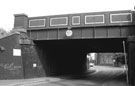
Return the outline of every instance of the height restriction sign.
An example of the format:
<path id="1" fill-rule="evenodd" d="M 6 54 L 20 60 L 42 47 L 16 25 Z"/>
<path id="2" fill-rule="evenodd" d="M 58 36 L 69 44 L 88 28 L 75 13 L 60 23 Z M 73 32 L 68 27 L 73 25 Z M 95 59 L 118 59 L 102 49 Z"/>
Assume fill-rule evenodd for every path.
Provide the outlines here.
<path id="1" fill-rule="evenodd" d="M 67 30 L 66 33 L 67 38 L 68 37 L 72 36 L 73 33 L 72 30 Z"/>

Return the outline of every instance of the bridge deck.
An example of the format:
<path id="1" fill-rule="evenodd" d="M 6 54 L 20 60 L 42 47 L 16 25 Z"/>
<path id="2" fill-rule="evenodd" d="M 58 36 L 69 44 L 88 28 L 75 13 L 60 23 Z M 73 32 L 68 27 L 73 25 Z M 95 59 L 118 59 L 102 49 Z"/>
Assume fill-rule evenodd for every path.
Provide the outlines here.
<path id="1" fill-rule="evenodd" d="M 53 40 L 68 39 L 86 39 L 101 38 L 125 38 L 129 36 L 131 33 L 131 35 L 135 33 L 134 27 L 103 27 L 95 28 L 91 28 L 87 27 L 89 28 L 73 28 L 71 29 L 72 33 L 72 35 L 71 36 L 67 36 L 66 31 L 67 33 L 67 28 L 59 29 L 52 29 L 54 30 L 49 29 L 45 30 L 47 29 L 43 30 L 32 30 L 28 31 L 28 32 L 30 36 L 33 40 Z"/>

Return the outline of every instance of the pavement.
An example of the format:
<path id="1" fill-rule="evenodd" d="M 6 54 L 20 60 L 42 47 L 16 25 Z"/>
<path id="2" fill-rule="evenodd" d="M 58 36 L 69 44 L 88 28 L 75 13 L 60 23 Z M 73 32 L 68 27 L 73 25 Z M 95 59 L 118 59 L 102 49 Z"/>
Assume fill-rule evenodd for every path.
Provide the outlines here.
<path id="1" fill-rule="evenodd" d="M 31 85 L 38 83 L 36 84 L 41 83 L 46 83 L 55 82 L 61 80 L 60 78 L 44 77 L 43 78 L 39 78 L 25 79 L 21 79 L 7 80 L 0 80 L 0 86 L 33 86 Z"/>

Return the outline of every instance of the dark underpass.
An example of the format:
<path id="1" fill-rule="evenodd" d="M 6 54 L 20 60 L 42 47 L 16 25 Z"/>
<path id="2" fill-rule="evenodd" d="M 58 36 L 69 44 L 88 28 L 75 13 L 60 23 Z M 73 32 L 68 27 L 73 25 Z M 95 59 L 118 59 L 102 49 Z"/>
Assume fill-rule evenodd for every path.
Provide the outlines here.
<path id="1" fill-rule="evenodd" d="M 87 59 L 86 57 L 87 53 L 92 52 L 112 52 L 124 52 L 123 47 L 123 41 L 127 41 L 126 40 L 125 38 L 116 38 L 118 39 L 110 38 L 112 39 L 105 38 L 107 39 L 75 39 L 57 40 L 42 40 L 34 41 L 35 44 L 38 51 L 39 56 L 42 64 L 43 64 L 44 69 L 47 76 L 63 75 L 67 75 L 82 74 L 86 72 L 87 72 Z"/>

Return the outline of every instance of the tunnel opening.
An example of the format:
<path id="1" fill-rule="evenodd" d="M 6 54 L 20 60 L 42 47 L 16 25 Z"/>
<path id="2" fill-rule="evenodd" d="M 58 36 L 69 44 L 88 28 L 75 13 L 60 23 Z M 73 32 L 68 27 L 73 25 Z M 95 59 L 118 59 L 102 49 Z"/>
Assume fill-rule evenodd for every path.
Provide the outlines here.
<path id="1" fill-rule="evenodd" d="M 99 38 L 101 39 L 73 39 L 55 40 L 35 40 L 34 43 L 37 49 L 40 61 L 41 61 L 43 67 L 46 74 L 46 76 L 63 76 L 72 75 L 70 76 L 77 75 L 82 75 L 88 72 L 89 72 L 88 65 L 88 63 L 87 54 L 90 53 L 94 52 L 99 53 L 99 52 L 102 53 L 112 52 L 114 53 L 119 52 L 123 52 L 123 46 L 122 42 L 127 40 L 124 38 L 109 38 L 103 39 Z"/>
<path id="2" fill-rule="evenodd" d="M 76 74 L 80 74 L 85 72 L 87 68 L 86 66 L 86 62 L 87 60 L 84 53 L 85 53 L 84 49 L 83 48 L 85 47 L 82 47 L 76 43 L 72 43 L 71 41 L 67 40 L 62 40 L 58 41 L 52 40 L 54 41 L 50 40 L 52 41 L 41 41 L 40 43 L 35 42 L 39 52 L 39 56 L 45 70 L 47 76 L 65 75 Z"/>
<path id="3" fill-rule="evenodd" d="M 87 57 L 89 61 L 88 63 L 89 67 L 89 71 L 94 71 L 94 72 L 87 75 L 88 76 L 86 76 L 82 78 L 89 81 L 104 82 L 105 82 L 106 85 L 106 81 L 108 83 L 116 82 L 124 84 L 127 84 L 127 72 L 128 70 L 126 66 L 124 54 L 123 52 L 119 52 L 115 53 L 117 52 L 114 53 L 110 52 L 106 53 L 108 52 L 102 53 L 104 52 L 100 53 L 102 52 L 98 53 L 89 53 L 88 52 Z"/>

